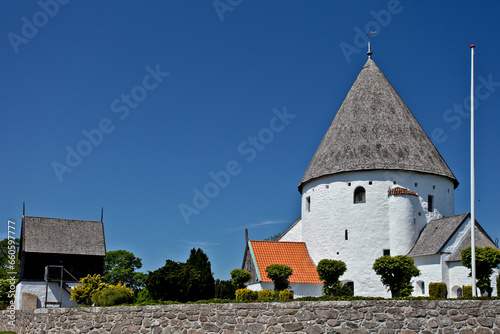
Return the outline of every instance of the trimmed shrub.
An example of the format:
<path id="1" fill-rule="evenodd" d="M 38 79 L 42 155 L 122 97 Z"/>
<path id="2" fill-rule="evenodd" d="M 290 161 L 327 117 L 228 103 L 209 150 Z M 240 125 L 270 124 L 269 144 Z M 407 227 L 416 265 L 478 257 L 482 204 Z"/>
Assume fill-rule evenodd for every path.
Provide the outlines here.
<path id="1" fill-rule="evenodd" d="M 472 286 L 462 286 L 462 294 L 463 292 L 462 296 L 466 298 L 471 298 L 472 296 Z"/>
<path id="2" fill-rule="evenodd" d="M 328 288 L 331 294 L 331 296 L 337 297 L 348 296 L 353 296 L 353 292 L 350 287 L 345 284 L 341 282 L 337 282 L 333 284 L 332 285 L 332 286 Z"/>
<path id="3" fill-rule="evenodd" d="M 276 299 L 276 295 L 275 291 L 266 289 L 264 290 L 262 290 L 258 291 L 258 300 L 261 301 L 272 301 Z"/>
<path id="4" fill-rule="evenodd" d="M 253 301 L 257 300 L 258 296 L 257 292 L 246 288 L 244 289 L 240 289 L 236 290 L 235 294 L 236 298 L 236 301 L 245 301 L 243 302 Z"/>
<path id="5" fill-rule="evenodd" d="M 293 298 L 293 294 L 290 290 L 286 289 L 279 292 L 279 300 L 281 301 L 285 301 L 292 300 Z"/>
<path id="6" fill-rule="evenodd" d="M 231 277 L 231 282 L 237 290 L 238 289 L 242 289 L 246 288 L 246 283 L 250 281 L 252 278 L 252 274 L 247 271 L 240 269 L 235 269 L 230 272 Z"/>
<path id="7" fill-rule="evenodd" d="M 267 277 L 274 281 L 274 290 L 281 291 L 290 287 L 290 283 L 288 279 L 293 273 L 293 269 L 285 265 L 277 264 L 272 264 L 266 268 Z"/>
<path id="8" fill-rule="evenodd" d="M 134 295 L 133 291 L 125 286 L 125 284 L 121 285 L 118 282 L 118 285 L 112 286 L 108 286 L 97 292 L 92 295 L 91 299 L 93 303 L 97 306 L 111 306 L 123 304 L 129 304 L 133 302 Z"/>
<path id="9" fill-rule="evenodd" d="M 442 299 L 446 299 L 447 297 L 447 287 L 446 283 L 436 282 L 432 282 L 434 283 L 429 283 L 429 295 L 431 298 Z"/>

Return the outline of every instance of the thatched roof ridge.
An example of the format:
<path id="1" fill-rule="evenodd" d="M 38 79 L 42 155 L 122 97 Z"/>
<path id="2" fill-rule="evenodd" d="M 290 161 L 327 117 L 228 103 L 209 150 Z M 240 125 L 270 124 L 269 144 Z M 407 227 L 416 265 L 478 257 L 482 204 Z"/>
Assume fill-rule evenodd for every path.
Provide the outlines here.
<path id="1" fill-rule="evenodd" d="M 75 220 L 54 218 L 36 217 L 24 216 L 22 221 L 21 248 L 21 252 L 64 254 L 105 256 L 106 250 L 103 223 L 99 221 Z"/>
<path id="2" fill-rule="evenodd" d="M 444 176 L 452 180 L 456 188 L 458 181 L 427 135 L 404 102 L 373 60 L 369 59 L 365 64 L 338 111 L 310 163 L 299 185 L 299 192 L 305 183 L 323 176 L 339 173 L 366 170 L 402 170 L 426 173 Z"/>

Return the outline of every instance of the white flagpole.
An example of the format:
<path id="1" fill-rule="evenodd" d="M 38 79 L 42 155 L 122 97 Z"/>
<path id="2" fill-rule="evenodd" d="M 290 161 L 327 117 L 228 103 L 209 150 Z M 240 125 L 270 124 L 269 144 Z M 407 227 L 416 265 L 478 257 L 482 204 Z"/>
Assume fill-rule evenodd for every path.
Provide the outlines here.
<path id="1" fill-rule="evenodd" d="M 472 295 L 474 298 L 477 294 L 476 287 L 476 271 L 475 248 L 475 176 L 474 153 L 474 51 L 475 45 L 470 45 L 471 51 L 471 265 L 472 287 Z"/>

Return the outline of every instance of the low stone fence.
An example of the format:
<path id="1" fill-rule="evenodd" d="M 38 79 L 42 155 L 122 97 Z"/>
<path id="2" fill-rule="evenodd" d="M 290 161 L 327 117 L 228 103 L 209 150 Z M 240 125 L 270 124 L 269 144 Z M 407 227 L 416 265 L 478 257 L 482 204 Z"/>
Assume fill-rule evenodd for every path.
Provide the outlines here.
<path id="1" fill-rule="evenodd" d="M 0 311 L 0 330 L 10 330 L 22 333 L 175 333 L 197 334 L 206 333 L 277 333 L 287 332 L 308 333 L 494 333 L 500 333 L 500 300 L 444 300 L 440 301 L 418 300 L 379 300 L 375 301 L 348 301 L 265 303 L 203 304 L 188 304 L 150 306 L 36 309 L 31 311 Z M 11 321 L 15 324 L 14 328 L 8 325 Z"/>

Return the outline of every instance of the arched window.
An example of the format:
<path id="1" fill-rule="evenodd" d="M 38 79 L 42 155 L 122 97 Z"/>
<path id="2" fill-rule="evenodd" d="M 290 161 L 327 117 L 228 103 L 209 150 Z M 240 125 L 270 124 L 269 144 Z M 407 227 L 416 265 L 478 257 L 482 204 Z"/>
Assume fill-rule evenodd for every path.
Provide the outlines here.
<path id="1" fill-rule="evenodd" d="M 364 188 L 360 186 L 359 186 L 355 188 L 354 193 L 354 204 L 361 203 L 365 203 L 366 201 L 366 192 Z"/>

